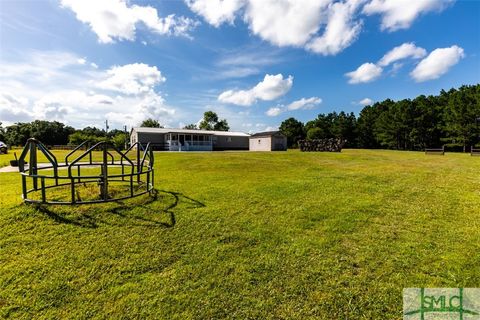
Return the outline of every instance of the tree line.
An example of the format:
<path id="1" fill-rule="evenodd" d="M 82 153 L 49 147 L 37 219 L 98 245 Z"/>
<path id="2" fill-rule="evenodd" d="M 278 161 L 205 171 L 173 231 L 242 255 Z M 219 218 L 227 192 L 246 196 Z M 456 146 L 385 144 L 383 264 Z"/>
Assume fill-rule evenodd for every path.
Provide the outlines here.
<path id="1" fill-rule="evenodd" d="M 77 145 L 85 141 L 92 145 L 98 142 L 108 139 L 118 148 L 123 149 L 128 135 L 123 131 L 116 129 L 108 131 L 94 127 L 88 127 L 78 130 L 57 121 L 52 121 L 37 120 L 27 123 L 23 123 L 19 122 L 4 128 L 0 122 L 0 141 L 4 141 L 8 146 L 22 146 L 30 138 L 36 138 L 46 145 L 50 146 L 59 145 Z"/>
<path id="2" fill-rule="evenodd" d="M 388 99 L 364 107 L 357 117 L 354 113 L 338 112 L 320 114 L 314 119 L 304 123 L 292 118 L 287 119 L 281 123 L 280 130 L 287 136 L 289 147 L 297 147 L 298 140 L 307 139 L 339 138 L 347 140 L 345 147 L 356 148 L 383 148 L 401 150 L 421 150 L 425 148 L 445 146 L 451 150 L 468 151 L 471 146 L 480 145 L 480 84 L 447 90 L 442 90 L 439 95 L 433 96 L 420 95 L 414 99 L 405 99 L 398 101 Z M 108 132 L 94 127 L 88 127 L 78 130 L 57 121 L 36 120 L 29 123 L 16 123 L 5 128 L 0 124 L 0 140 L 12 146 L 23 145 L 29 137 L 34 137 L 48 145 L 77 145 L 84 141 L 88 141 L 92 144 L 109 138 L 119 149 L 124 146 L 128 136 L 124 131 L 115 129 Z M 186 129 L 198 129 L 228 131 L 230 127 L 225 119 L 220 119 L 215 112 L 207 111 L 199 125 L 194 124 L 186 125 Z M 145 127 L 163 127 L 156 119 L 146 119 L 139 125 Z"/>
<path id="3" fill-rule="evenodd" d="M 24 123 L 19 122 L 4 128 L 0 121 L 0 140 L 11 146 L 20 146 L 24 145 L 28 138 L 36 138 L 46 145 L 52 146 L 57 145 L 78 145 L 85 141 L 90 145 L 109 139 L 117 148 L 123 149 L 129 139 L 129 135 L 124 131 L 115 129 L 108 131 L 94 127 L 88 127 L 77 130 L 58 121 L 53 121 L 35 120 L 35 121 Z M 211 111 L 207 111 L 198 126 L 194 124 L 187 125 L 185 129 L 199 129 L 208 130 L 229 131 L 229 126 L 226 119 L 220 119 L 216 113 Z M 138 125 L 142 127 L 164 128 L 157 119 L 148 118 Z"/>
<path id="4" fill-rule="evenodd" d="M 335 112 L 324 114 L 320 114 L 313 120 L 303 123 L 293 118 L 287 119 L 281 123 L 280 130 L 287 136 L 289 147 L 297 147 L 298 140 L 307 139 L 340 138 L 347 140 L 346 147 L 355 148 L 381 148 L 401 150 L 422 150 L 426 148 L 445 146 L 451 150 L 462 151 L 469 151 L 470 146 L 480 145 L 480 84 L 447 90 L 442 90 L 439 95 L 433 96 L 420 95 L 414 99 L 406 99 L 395 101 L 389 99 L 364 107 L 356 118 L 355 113 Z"/>

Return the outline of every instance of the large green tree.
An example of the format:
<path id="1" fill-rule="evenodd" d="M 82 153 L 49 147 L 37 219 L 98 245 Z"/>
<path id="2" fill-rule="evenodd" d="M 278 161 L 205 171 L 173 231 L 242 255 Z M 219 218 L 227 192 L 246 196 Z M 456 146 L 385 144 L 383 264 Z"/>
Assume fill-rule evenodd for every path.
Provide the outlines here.
<path id="1" fill-rule="evenodd" d="M 68 143 L 68 138 L 75 130 L 73 127 L 66 126 L 62 123 L 55 121 L 52 122 L 48 121 L 36 120 L 30 123 L 30 136 L 35 138 L 41 141 L 45 144 L 50 145 L 64 145 Z"/>
<path id="2" fill-rule="evenodd" d="M 470 146 L 478 142 L 479 133 L 478 122 L 477 118 L 480 118 L 480 85 L 475 87 L 471 86 L 463 86 L 457 91 L 452 92 L 448 101 L 448 108 L 449 112 L 445 113 L 445 128 L 449 139 L 453 142 L 461 145 L 464 152 L 468 151 Z"/>
<path id="3" fill-rule="evenodd" d="M 282 122 L 279 129 L 287 138 L 287 143 L 288 147 L 297 147 L 299 140 L 305 139 L 306 135 L 304 124 L 292 117 Z"/>
<path id="4" fill-rule="evenodd" d="M 140 127 L 144 127 L 159 128 L 163 128 L 163 127 L 160 123 L 160 122 L 154 119 L 150 118 L 149 118 L 145 120 L 140 124 Z"/>
<path id="5" fill-rule="evenodd" d="M 332 126 L 331 133 L 334 138 L 339 138 L 346 141 L 345 147 L 357 147 L 356 116 L 352 113 L 348 114 L 342 111 L 338 114 L 334 112 L 331 116 L 332 118 Z"/>
<path id="6" fill-rule="evenodd" d="M 5 131 L 5 139 L 8 145 L 24 145 L 27 139 L 32 137 L 37 139 L 47 145 L 60 145 L 67 144 L 69 135 L 75 131 L 72 127 L 66 126 L 62 123 L 55 121 L 51 122 L 42 120 L 36 120 L 30 123 L 16 123 L 13 125 L 7 127 Z"/>
<path id="7" fill-rule="evenodd" d="M 371 106 L 367 106 L 362 109 L 357 120 L 357 146 L 364 148 L 377 148 L 380 146 L 376 138 L 375 133 L 375 125 L 378 118 L 381 113 L 377 103 Z"/>
<path id="8" fill-rule="evenodd" d="M 4 142 L 5 140 L 5 129 L 2 125 L 2 122 L 0 122 L 0 141 Z"/>
<path id="9" fill-rule="evenodd" d="M 322 139 L 326 137 L 322 128 L 315 127 L 311 127 L 313 128 L 308 129 L 306 136 L 307 139 L 309 140 Z"/>
<path id="10" fill-rule="evenodd" d="M 219 119 L 218 115 L 214 112 L 212 111 L 208 111 L 204 113 L 204 117 L 202 121 L 201 121 L 199 125 L 199 129 L 206 130 L 227 131 L 230 129 L 228 123 L 226 119 L 219 120 Z"/>
<path id="11" fill-rule="evenodd" d="M 316 119 L 308 122 L 305 126 L 305 130 L 307 134 L 307 138 L 310 139 L 339 138 L 347 141 L 346 147 L 357 147 L 356 116 L 352 113 L 347 114 L 343 111 L 339 113 L 334 112 L 327 114 L 319 114 Z"/>

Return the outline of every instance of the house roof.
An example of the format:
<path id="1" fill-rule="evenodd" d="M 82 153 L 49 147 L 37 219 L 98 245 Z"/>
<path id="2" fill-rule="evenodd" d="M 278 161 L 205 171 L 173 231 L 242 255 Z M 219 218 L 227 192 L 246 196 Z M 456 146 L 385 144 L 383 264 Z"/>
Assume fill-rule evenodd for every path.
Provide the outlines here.
<path id="1" fill-rule="evenodd" d="M 259 132 L 251 135 L 250 137 L 255 137 L 266 136 L 283 135 L 280 131 L 267 131 L 263 132 Z"/>
<path id="2" fill-rule="evenodd" d="M 142 133 L 159 133 L 163 134 L 167 133 L 196 134 L 210 135 L 221 136 L 230 136 L 249 137 L 250 135 L 246 133 L 242 132 L 219 131 L 199 130 L 189 129 L 167 128 L 160 128 L 140 127 L 136 127 L 131 130 Z"/>

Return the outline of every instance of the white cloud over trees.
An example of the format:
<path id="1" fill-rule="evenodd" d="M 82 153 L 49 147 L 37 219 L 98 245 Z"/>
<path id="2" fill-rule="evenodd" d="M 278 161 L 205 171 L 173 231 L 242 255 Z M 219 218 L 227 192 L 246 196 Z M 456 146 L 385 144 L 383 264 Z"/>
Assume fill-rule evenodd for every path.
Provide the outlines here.
<path id="1" fill-rule="evenodd" d="M 242 106 L 250 106 L 258 100 L 270 101 L 278 98 L 286 94 L 291 88 L 293 84 L 293 76 L 288 76 L 285 80 L 282 74 L 272 75 L 266 74 L 263 80 L 251 89 L 245 90 L 228 90 L 221 93 L 218 97 L 219 102 L 229 103 Z"/>
<path id="2" fill-rule="evenodd" d="M 353 84 L 366 83 L 371 82 L 375 80 L 381 76 L 383 69 L 375 64 L 373 63 L 364 63 L 355 70 L 345 74 L 349 79 L 348 83 Z"/>
<path id="3" fill-rule="evenodd" d="M 413 79 L 417 82 L 423 82 L 429 80 L 437 79 L 438 78 L 449 71 L 452 66 L 456 65 L 464 56 L 464 49 L 455 45 L 447 48 L 440 48 L 436 49 L 430 53 L 427 57 L 420 61 L 418 65 L 415 68 L 410 74 Z"/>
<path id="4" fill-rule="evenodd" d="M 294 101 L 287 105 L 279 105 L 272 107 L 267 110 L 265 114 L 272 117 L 277 116 L 285 112 L 289 111 L 313 109 L 316 106 L 322 103 L 322 99 L 318 97 L 312 97 L 308 98 L 302 98 L 298 100 Z"/>
<path id="5" fill-rule="evenodd" d="M 144 119 L 150 117 L 158 119 L 164 124 L 171 123 L 176 112 L 175 108 L 168 105 L 160 93 L 156 90 L 156 86 L 166 81 L 160 70 L 156 67 L 141 63 L 135 63 L 118 66 L 113 66 L 106 70 L 93 67 L 88 60 L 71 53 L 55 51 L 51 52 L 32 52 L 19 57 L 15 62 L 3 61 L 0 67 L 0 80 L 2 84 L 0 95 L 0 113 L 2 121 L 7 125 L 12 122 L 21 121 L 30 121 L 35 119 L 56 120 L 61 121 L 76 127 L 101 124 L 106 118 L 112 121 L 112 125 L 136 125 Z M 81 58 L 85 60 L 80 63 Z"/>
<path id="6" fill-rule="evenodd" d="M 427 52 L 424 48 L 418 47 L 413 43 L 405 43 L 388 51 L 376 64 L 372 63 L 364 63 L 355 70 L 345 74 L 349 79 L 350 84 L 368 83 L 378 79 L 382 74 L 385 67 L 392 65 L 391 74 L 395 74 L 404 64 L 397 61 L 408 59 L 415 60 L 423 58 L 416 66 L 409 75 L 417 82 L 421 82 L 438 78 L 446 73 L 464 57 L 464 51 L 461 47 L 454 45 L 448 48 L 438 48 L 434 50 L 427 56 Z"/>

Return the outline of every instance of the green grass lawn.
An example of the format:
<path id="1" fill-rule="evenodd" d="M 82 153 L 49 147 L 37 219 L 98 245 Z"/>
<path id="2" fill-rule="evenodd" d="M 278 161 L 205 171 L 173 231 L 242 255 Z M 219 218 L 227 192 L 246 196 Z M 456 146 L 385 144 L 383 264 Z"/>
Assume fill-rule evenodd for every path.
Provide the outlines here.
<path id="1" fill-rule="evenodd" d="M 51 206 L 38 208 L 22 204 L 19 173 L 0 173 L 0 317 L 27 319 L 84 318 L 134 318 L 197 319 L 220 318 L 245 319 L 273 318 L 294 319 L 322 318 L 327 319 L 400 319 L 402 315 L 402 289 L 406 287 L 480 287 L 480 158 L 462 154 L 427 156 L 419 152 L 345 150 L 341 153 L 302 153 L 295 151 L 272 153 L 227 152 L 207 153 L 157 153 L 155 171 L 158 199 L 143 197 L 119 203 L 70 207 Z"/>

